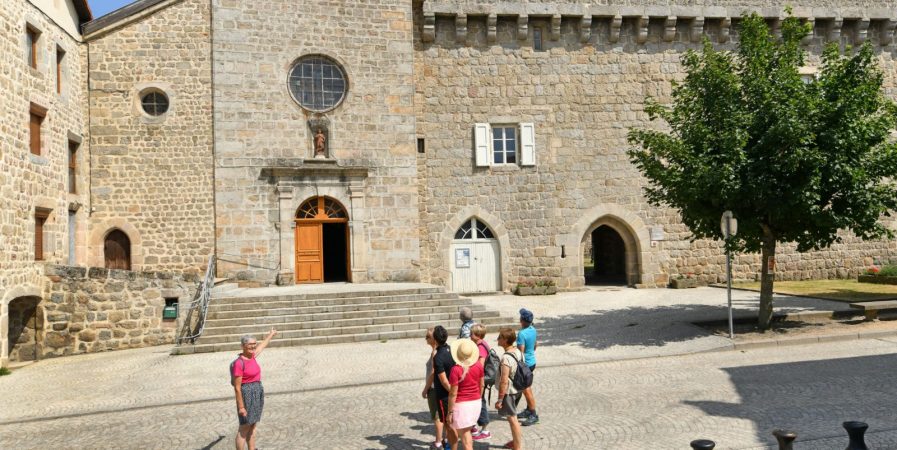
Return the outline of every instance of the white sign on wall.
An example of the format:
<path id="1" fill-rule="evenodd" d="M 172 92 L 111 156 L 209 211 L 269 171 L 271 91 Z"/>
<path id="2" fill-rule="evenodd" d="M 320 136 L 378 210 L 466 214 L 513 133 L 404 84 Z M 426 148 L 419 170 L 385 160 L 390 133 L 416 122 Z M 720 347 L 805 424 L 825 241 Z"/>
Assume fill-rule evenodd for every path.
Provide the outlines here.
<path id="1" fill-rule="evenodd" d="M 661 241 L 665 240 L 665 235 L 664 231 L 662 227 L 652 227 L 650 230 L 650 239 L 653 241 Z"/>
<path id="2" fill-rule="evenodd" d="M 460 248 L 455 250 L 455 268 L 470 268 L 470 248 Z"/>

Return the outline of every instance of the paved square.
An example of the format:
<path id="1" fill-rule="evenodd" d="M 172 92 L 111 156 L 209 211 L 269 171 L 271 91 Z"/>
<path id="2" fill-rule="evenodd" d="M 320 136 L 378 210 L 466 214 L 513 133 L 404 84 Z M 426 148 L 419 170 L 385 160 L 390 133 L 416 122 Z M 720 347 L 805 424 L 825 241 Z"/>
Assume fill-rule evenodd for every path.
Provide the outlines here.
<path id="1" fill-rule="evenodd" d="M 683 318 L 716 313 L 723 291 L 709 288 L 687 292 L 626 290 L 567 294 L 537 299 L 506 296 L 476 299 L 509 310 L 524 302 L 537 312 L 537 325 L 545 329 L 535 386 L 542 423 L 524 430 L 526 449 L 685 449 L 693 438 L 715 439 L 719 448 L 766 448 L 773 445 L 772 429 L 782 427 L 798 431 L 800 450 L 842 448 L 848 443 L 840 422 L 861 419 L 871 424 L 867 442 L 875 448 L 897 448 L 897 395 L 892 388 L 892 369 L 897 358 L 897 339 L 862 340 L 742 351 L 712 351 L 726 347 L 727 341 L 682 322 Z M 219 353 L 171 357 L 163 347 L 41 361 L 0 379 L 0 448 L 33 449 L 133 448 L 138 449 L 231 449 L 236 425 L 232 392 L 227 382 L 226 367 L 233 354 Z M 419 398 L 426 344 L 412 339 L 386 342 L 269 349 L 261 358 L 267 396 L 265 414 L 260 426 L 259 447 L 266 449 L 423 449 L 429 443 L 431 428 L 426 421 L 426 403 Z M 495 448 L 509 439 L 508 426 L 497 420 L 491 427 L 496 436 L 476 449 Z M 816 303 L 782 298 L 784 308 L 810 309 L 822 307 Z M 754 293 L 739 293 L 739 302 L 748 314 Z M 543 313 L 551 305 L 554 317 Z"/>

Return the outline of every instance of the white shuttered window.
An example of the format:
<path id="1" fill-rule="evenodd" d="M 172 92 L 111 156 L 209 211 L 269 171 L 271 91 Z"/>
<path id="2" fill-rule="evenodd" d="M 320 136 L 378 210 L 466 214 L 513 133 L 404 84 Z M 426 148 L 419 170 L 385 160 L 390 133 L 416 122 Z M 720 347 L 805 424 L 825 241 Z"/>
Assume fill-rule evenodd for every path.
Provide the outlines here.
<path id="1" fill-rule="evenodd" d="M 535 135 L 535 128 L 533 123 L 501 124 L 477 123 L 474 128 L 474 147 L 476 166 L 485 167 L 496 165 L 509 165 L 518 164 L 522 166 L 534 166 L 536 162 Z"/>

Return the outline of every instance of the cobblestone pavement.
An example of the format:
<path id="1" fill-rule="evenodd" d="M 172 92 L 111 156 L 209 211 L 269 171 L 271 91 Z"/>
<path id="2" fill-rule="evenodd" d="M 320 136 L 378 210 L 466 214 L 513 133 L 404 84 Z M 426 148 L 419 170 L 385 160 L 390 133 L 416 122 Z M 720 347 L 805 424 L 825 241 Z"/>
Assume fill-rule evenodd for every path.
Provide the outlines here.
<path id="1" fill-rule="evenodd" d="M 869 441 L 883 448 L 897 448 L 893 393 L 886 391 L 897 340 L 867 340 L 734 352 L 698 353 L 726 347 L 730 342 L 691 325 L 687 321 L 724 318 L 725 290 L 708 288 L 684 291 L 609 289 L 539 298 L 506 296 L 478 297 L 474 300 L 513 313 L 523 304 L 535 311 L 541 334 L 537 388 L 544 423 L 527 429 L 527 448 L 687 448 L 688 440 L 704 436 L 717 440 L 722 448 L 751 448 L 770 443 L 769 431 L 775 427 L 791 427 L 801 432 L 802 449 L 845 447 L 840 421 L 851 419 L 869 420 L 872 430 Z M 227 382 L 226 366 L 235 355 L 224 353 L 170 357 L 166 346 L 42 361 L 16 370 L 12 376 L 0 378 L 0 448 L 173 448 L 178 449 L 231 448 L 235 425 L 232 394 Z M 418 399 L 425 348 L 423 339 L 384 342 L 270 349 L 261 357 L 268 398 L 260 445 L 266 448 L 422 448 L 426 444 L 425 403 Z M 840 303 L 780 297 L 778 310 L 799 311 L 844 308 Z M 739 314 L 755 314 L 756 293 L 736 293 Z M 509 437 L 505 423 L 497 423 L 492 445 L 500 445 Z M 671 355 L 681 356 L 644 359 L 625 359 Z"/>
<path id="2" fill-rule="evenodd" d="M 525 429 L 526 449 L 685 449 L 692 438 L 714 438 L 720 449 L 765 448 L 773 444 L 770 431 L 779 426 L 799 432 L 799 450 L 845 448 L 847 441 L 840 424 L 843 420 L 864 420 L 871 426 L 868 442 L 874 448 L 897 448 L 897 414 L 892 374 L 897 352 L 897 340 L 860 340 L 737 352 L 732 351 L 538 368 L 535 386 L 542 423 Z M 148 396 L 171 394 L 163 403 L 148 407 L 123 400 L 110 412 L 81 412 L 78 403 L 94 394 L 104 395 L 102 385 L 91 382 L 95 375 L 121 371 L 121 367 L 95 365 L 69 371 L 69 378 L 82 381 L 66 388 L 48 384 L 44 389 L 54 391 L 53 402 L 70 402 L 69 415 L 48 420 L 27 420 L 12 424 L 8 418 L 0 425 L 0 448 L 39 449 L 145 448 L 150 449 L 230 449 L 236 424 L 233 404 L 224 374 L 204 380 L 216 395 L 207 399 L 179 390 L 177 379 L 190 373 L 171 373 L 171 378 L 149 382 L 134 374 L 121 373 Z M 284 377 L 284 368 L 262 363 L 269 389 L 258 445 L 265 449 L 423 449 L 428 441 L 425 402 L 418 397 L 421 382 L 389 382 L 356 387 L 313 389 L 275 389 L 277 379 Z M 49 406 L 29 402 L 12 405 L 4 401 L 3 414 L 31 416 Z M 491 427 L 495 435 L 489 444 L 477 444 L 476 449 L 495 448 L 510 437 L 505 423 L 496 421 Z M 2 380 L 4 396 L 9 393 L 20 373 Z M 158 384 L 171 386 L 160 389 L 147 389 Z"/>

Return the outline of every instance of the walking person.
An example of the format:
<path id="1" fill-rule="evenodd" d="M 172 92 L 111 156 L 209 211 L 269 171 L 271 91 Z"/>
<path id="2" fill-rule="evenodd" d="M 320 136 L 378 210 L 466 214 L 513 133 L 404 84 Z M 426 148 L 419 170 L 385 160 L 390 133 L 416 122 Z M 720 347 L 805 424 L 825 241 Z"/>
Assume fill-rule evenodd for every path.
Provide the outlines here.
<path id="1" fill-rule="evenodd" d="M 422 397 L 427 399 L 430 416 L 435 428 L 435 440 L 431 448 L 438 449 L 443 449 L 443 423 L 440 419 L 438 412 L 437 398 L 434 384 L 435 374 L 433 360 L 436 353 L 437 343 L 433 335 L 434 327 L 430 327 L 427 331 L 425 339 L 431 350 L 426 365 L 426 379 L 425 386 L 422 392 Z"/>
<path id="2" fill-rule="evenodd" d="M 481 397 L 481 409 L 477 424 L 471 431 L 472 437 L 474 441 L 478 441 L 488 439 L 492 436 L 491 432 L 485 429 L 489 423 L 489 417 L 485 389 L 492 387 L 484 385 L 484 391 Z M 479 352 L 478 364 L 484 367 L 484 374 L 486 362 L 489 356 L 490 348 L 485 339 L 487 330 L 485 326 L 481 324 L 476 324 L 471 329 L 471 338 L 477 345 Z"/>
<path id="3" fill-rule="evenodd" d="M 459 339 L 451 344 L 451 354 L 456 364 L 451 370 L 449 379 L 450 389 L 448 407 L 448 422 L 455 432 L 449 440 L 453 449 L 473 450 L 473 444 L 471 429 L 476 423 L 480 413 L 483 388 L 483 366 L 478 362 L 479 352 L 476 344 L 471 339 Z M 460 440 L 462 447 L 457 447 Z"/>
<path id="4" fill-rule="evenodd" d="M 434 376 L 433 387 L 436 398 L 437 414 L 439 419 L 443 424 L 445 433 L 447 440 L 443 440 L 443 446 L 446 450 L 450 450 L 449 442 L 457 442 L 457 436 L 454 430 L 451 426 L 451 422 L 447 421 L 448 412 L 449 394 L 451 387 L 448 379 L 455 364 L 449 345 L 446 343 L 448 336 L 447 330 L 441 326 L 435 326 L 433 333 L 433 337 L 436 342 L 436 351 L 433 358 Z"/>
<path id="5" fill-rule="evenodd" d="M 264 405 L 264 392 L 261 380 L 261 369 L 257 362 L 257 358 L 267 346 L 276 333 L 276 329 L 272 328 L 262 342 L 258 344 L 254 337 L 246 335 L 241 338 L 242 351 L 231 364 L 232 385 L 234 389 L 238 414 L 239 427 L 235 440 L 236 450 L 244 450 L 248 443 L 249 450 L 256 450 L 256 428 L 261 418 Z"/>
<path id="6" fill-rule="evenodd" d="M 471 329 L 475 323 L 473 320 L 473 313 L 471 308 L 465 306 L 460 309 L 459 313 L 459 317 L 462 323 L 459 332 L 458 339 L 469 339 Z"/>
<path id="7" fill-rule="evenodd" d="M 516 374 L 519 360 L 523 356 L 516 346 L 517 336 L 514 330 L 510 328 L 501 328 L 497 341 L 499 346 L 503 348 L 505 353 L 502 355 L 498 385 L 498 400 L 495 405 L 499 416 L 507 418 L 513 439 L 505 444 L 503 448 L 522 450 L 522 429 L 517 416 L 517 408 L 522 394 L 515 389 L 512 381 Z"/>
<path id="8" fill-rule="evenodd" d="M 516 344 L 518 348 L 523 354 L 525 360 L 525 364 L 534 372 L 536 368 L 536 358 L 535 353 L 537 346 L 537 332 L 535 328 L 532 324 L 534 317 L 533 313 L 525 308 L 521 308 L 519 312 L 520 316 L 520 325 L 521 329 L 517 336 Z M 539 417 L 536 410 L 536 402 L 533 391 L 532 385 L 523 391 L 527 406 L 525 410 L 518 414 L 518 418 L 523 419 L 522 426 L 530 426 L 539 422 Z"/>

